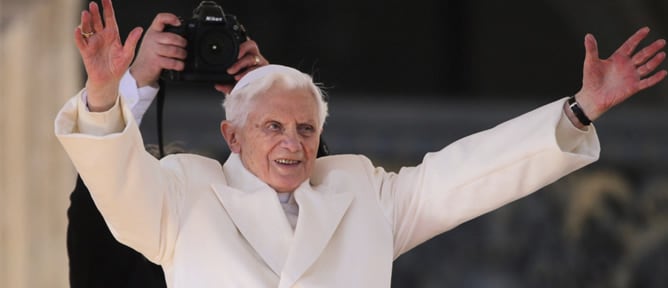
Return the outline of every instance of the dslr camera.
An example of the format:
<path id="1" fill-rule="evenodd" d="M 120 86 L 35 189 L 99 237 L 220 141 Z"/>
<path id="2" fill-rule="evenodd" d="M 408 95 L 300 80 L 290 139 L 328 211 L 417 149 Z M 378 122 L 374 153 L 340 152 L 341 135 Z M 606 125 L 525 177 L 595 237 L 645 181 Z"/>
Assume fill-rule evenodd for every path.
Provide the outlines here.
<path id="1" fill-rule="evenodd" d="M 174 81 L 226 83 L 235 83 L 234 78 L 225 71 L 237 61 L 240 44 L 247 40 L 247 35 L 244 27 L 239 23 L 235 15 L 226 15 L 220 5 L 213 1 L 202 1 L 193 11 L 193 18 L 181 22 L 181 26 L 166 26 L 164 31 L 178 34 L 187 40 L 185 66 L 182 71 L 168 70 L 163 70 L 162 75 L 163 79 Z"/>

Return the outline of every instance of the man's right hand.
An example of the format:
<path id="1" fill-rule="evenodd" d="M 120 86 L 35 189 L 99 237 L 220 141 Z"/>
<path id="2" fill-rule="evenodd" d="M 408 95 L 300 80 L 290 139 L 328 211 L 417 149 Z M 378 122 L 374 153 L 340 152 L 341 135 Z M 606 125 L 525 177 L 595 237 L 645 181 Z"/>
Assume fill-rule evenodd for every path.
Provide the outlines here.
<path id="1" fill-rule="evenodd" d="M 102 0 L 103 17 L 98 6 L 95 2 L 90 2 L 88 10 L 82 11 L 80 25 L 76 28 L 74 37 L 76 45 L 81 55 L 88 77 L 86 85 L 88 96 L 88 108 L 93 112 L 106 111 L 113 106 L 117 98 L 120 80 L 133 59 L 137 43 L 141 37 L 142 29 L 138 27 L 131 31 L 124 45 L 121 41 L 113 7 L 110 0 Z"/>
<path id="2" fill-rule="evenodd" d="M 176 26 L 180 26 L 181 22 L 176 15 L 169 13 L 160 13 L 154 19 L 151 25 L 147 30 L 143 39 L 136 59 L 130 68 L 130 72 L 137 82 L 138 87 L 151 86 L 157 86 L 157 82 L 163 69 L 180 71 L 184 69 L 185 61 L 187 55 L 186 48 L 187 43 L 186 39 L 177 34 L 169 32 L 162 32 L 167 25 Z"/>

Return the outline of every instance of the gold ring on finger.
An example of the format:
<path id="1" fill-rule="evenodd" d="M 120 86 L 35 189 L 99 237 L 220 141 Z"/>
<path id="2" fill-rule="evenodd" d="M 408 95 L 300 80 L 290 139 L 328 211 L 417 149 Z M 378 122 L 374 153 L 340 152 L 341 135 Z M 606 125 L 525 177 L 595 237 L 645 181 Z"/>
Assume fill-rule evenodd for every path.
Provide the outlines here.
<path id="1" fill-rule="evenodd" d="M 85 32 L 81 31 L 81 36 L 85 39 L 86 39 L 94 35 L 96 33 L 92 31 L 90 32 Z"/>

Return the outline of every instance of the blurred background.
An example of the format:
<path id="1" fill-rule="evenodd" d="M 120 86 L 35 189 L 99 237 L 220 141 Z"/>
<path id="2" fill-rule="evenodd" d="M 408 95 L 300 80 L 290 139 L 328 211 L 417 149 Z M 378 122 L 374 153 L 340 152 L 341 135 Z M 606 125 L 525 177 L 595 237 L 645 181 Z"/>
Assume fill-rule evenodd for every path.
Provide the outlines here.
<path id="1" fill-rule="evenodd" d="M 640 26 L 653 28 L 648 41 L 668 37 L 668 2 L 661 0 L 556 0 L 468 1 L 426 0 L 404 1 L 352 0 L 322 1 L 218 0 L 227 14 L 235 14 L 270 62 L 292 66 L 312 75 L 327 88 L 331 112 L 323 135 L 332 153 L 364 153 L 378 165 L 394 171 L 402 166 L 418 164 L 426 152 L 437 150 L 463 136 L 483 130 L 546 103 L 574 94 L 581 86 L 584 34 L 591 33 L 597 36 L 601 57 L 607 57 Z M 453 229 L 400 257 L 395 263 L 392 287 L 657 287 L 668 287 L 668 140 L 668 82 L 663 82 L 609 112 L 595 123 L 602 143 L 601 160 L 531 195 Z M 0 287 L 67 287 L 67 260 L 65 249 L 66 210 L 76 174 L 53 135 L 53 120 L 58 109 L 83 86 L 85 76 L 72 37 L 86 0 L 0 0 L 0 255 Z M 218 131 L 223 95 L 199 84 L 167 83 L 164 119 L 164 141 L 181 143 L 188 150 L 224 161 L 229 152 Z M 188 19 L 199 0 L 115 0 L 115 6 L 123 38 L 134 26 L 148 27 L 157 12 L 170 12 Z M 147 143 L 156 143 L 156 110 L 150 109 L 140 126 Z"/>

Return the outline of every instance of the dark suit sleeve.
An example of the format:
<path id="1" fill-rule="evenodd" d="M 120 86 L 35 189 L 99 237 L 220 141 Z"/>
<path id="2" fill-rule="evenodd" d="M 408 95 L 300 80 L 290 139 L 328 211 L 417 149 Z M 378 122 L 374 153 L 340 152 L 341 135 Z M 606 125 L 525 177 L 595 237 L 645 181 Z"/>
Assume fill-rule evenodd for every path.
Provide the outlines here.
<path id="1" fill-rule="evenodd" d="M 67 245 L 69 259 L 70 277 L 70 284 L 72 288 L 89 287 L 166 287 L 164 275 L 161 267 L 150 262 L 139 253 L 115 240 L 94 203 L 88 190 L 79 176 L 76 185 L 70 197 L 71 203 L 67 212 L 68 216 Z"/>

